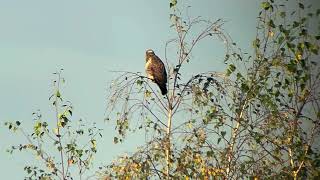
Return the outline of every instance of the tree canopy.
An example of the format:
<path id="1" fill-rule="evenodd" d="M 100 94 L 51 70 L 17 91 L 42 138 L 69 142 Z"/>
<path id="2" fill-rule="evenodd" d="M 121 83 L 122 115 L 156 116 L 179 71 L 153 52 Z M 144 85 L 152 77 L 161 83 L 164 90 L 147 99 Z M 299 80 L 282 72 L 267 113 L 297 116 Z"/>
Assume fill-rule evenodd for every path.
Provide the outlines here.
<path id="1" fill-rule="evenodd" d="M 168 40 L 162 57 L 168 71 L 168 93 L 163 97 L 159 91 L 143 73 L 122 71 L 110 86 L 111 91 L 107 109 L 108 115 L 107 120 L 116 122 L 115 144 L 124 142 L 129 132 L 141 131 L 145 133 L 146 143 L 136 151 L 128 155 L 121 155 L 112 163 L 104 166 L 97 170 L 96 177 L 103 179 L 305 179 L 320 178 L 319 134 L 320 130 L 320 99 L 319 43 L 320 35 L 319 22 L 320 10 L 313 7 L 308 1 L 266 0 L 261 3 L 261 9 L 257 18 L 256 36 L 252 42 L 252 49 L 246 50 L 242 49 L 223 28 L 226 21 L 222 19 L 208 20 L 201 17 L 190 17 L 180 5 L 188 2 L 173 0 L 169 0 L 169 6 L 171 10 L 170 21 L 177 36 Z M 59 70 L 50 101 L 55 112 L 56 122 L 52 124 L 43 120 L 39 113 L 35 113 L 34 127 L 30 134 L 26 133 L 19 121 L 5 123 L 12 132 L 19 131 L 26 137 L 27 142 L 10 148 L 11 153 L 17 150 L 31 150 L 42 161 L 43 166 L 25 166 L 26 179 L 63 179 L 82 178 L 86 171 L 91 168 L 93 156 L 97 151 L 97 137 L 102 136 L 101 131 L 94 123 L 92 128 L 84 124 L 76 125 L 69 121 L 72 116 L 72 103 L 63 99 L 60 86 L 64 81 Z M 182 71 L 186 64 L 192 64 L 197 55 L 193 50 L 205 39 L 221 44 L 225 47 L 225 59 L 226 69 L 222 71 L 198 72 L 190 76 Z M 87 138 L 87 143 L 80 145 L 79 137 Z M 53 142 L 53 150 L 49 147 L 48 142 Z M 198 34 L 194 29 L 202 29 Z M 48 151 L 55 151 L 50 156 Z"/>

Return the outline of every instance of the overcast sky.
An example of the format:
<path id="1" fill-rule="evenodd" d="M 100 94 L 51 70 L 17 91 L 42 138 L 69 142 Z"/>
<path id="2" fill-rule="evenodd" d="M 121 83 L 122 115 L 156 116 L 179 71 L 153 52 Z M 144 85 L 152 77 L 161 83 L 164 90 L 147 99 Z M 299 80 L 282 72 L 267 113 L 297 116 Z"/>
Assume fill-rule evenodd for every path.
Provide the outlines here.
<path id="1" fill-rule="evenodd" d="M 65 69 L 63 75 L 66 79 L 64 90 L 65 97 L 73 103 L 74 107 L 75 120 L 81 118 L 89 124 L 94 121 L 104 128 L 103 139 L 98 142 L 98 153 L 96 159 L 96 165 L 107 164 L 119 154 L 123 152 L 131 152 L 135 150 L 135 144 L 141 142 L 140 135 L 132 135 L 124 145 L 114 145 L 112 141 L 115 134 L 112 124 L 103 122 L 109 85 L 115 74 L 109 71 L 114 70 L 122 70 L 138 72 L 144 72 L 144 57 L 146 49 L 152 48 L 159 57 L 164 57 L 165 42 L 174 37 L 169 18 L 170 11 L 168 0 L 90 0 L 57 0 L 53 1 L 43 0 L 0 0 L 0 123 L 0 165 L 1 179 L 23 179 L 24 175 L 23 168 L 26 163 L 31 164 L 37 161 L 27 153 L 17 153 L 12 156 L 4 151 L 11 145 L 25 142 L 21 135 L 12 136 L 3 125 L 3 121 L 18 120 L 25 124 L 32 124 L 32 112 L 40 109 L 44 118 L 52 118 L 53 114 L 48 98 L 51 92 L 51 82 L 55 77 L 51 74 L 61 68 Z M 192 16 L 200 16 L 213 21 L 219 18 L 228 20 L 224 28 L 241 47 L 248 50 L 255 35 L 256 17 L 258 13 L 259 1 L 253 0 L 207 0 L 197 1 L 185 0 L 186 5 L 191 5 L 189 11 Z M 195 50 L 193 64 L 185 67 L 192 72 L 213 70 L 218 71 L 224 71 L 223 60 L 223 45 L 216 41 L 206 41 Z"/>

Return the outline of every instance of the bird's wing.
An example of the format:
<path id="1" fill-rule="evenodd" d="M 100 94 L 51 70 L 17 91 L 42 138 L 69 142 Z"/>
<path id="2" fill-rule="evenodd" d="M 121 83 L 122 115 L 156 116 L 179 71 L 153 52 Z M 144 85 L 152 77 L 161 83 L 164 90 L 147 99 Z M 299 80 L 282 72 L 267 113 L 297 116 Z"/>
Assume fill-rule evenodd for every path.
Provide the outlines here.
<path id="1" fill-rule="evenodd" d="M 162 84 L 166 84 L 167 80 L 167 75 L 164 63 L 163 63 L 159 57 L 155 55 L 155 59 L 153 67 L 153 70 L 155 73 L 154 72 L 155 76 L 155 80 L 160 83 L 161 82 Z"/>

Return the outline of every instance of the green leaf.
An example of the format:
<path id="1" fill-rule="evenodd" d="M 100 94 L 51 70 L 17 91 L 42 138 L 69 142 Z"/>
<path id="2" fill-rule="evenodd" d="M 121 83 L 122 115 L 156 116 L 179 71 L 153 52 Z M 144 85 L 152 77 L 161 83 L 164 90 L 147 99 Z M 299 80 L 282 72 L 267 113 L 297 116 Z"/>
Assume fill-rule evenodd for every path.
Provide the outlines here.
<path id="1" fill-rule="evenodd" d="M 120 140 L 116 137 L 115 136 L 113 141 L 116 145 L 119 141 Z"/>
<path id="2" fill-rule="evenodd" d="M 280 17 L 284 18 L 285 16 L 286 18 L 286 12 L 280 12 Z"/>
<path id="3" fill-rule="evenodd" d="M 83 150 L 82 149 L 78 149 L 77 151 L 76 149 L 76 152 L 79 156 L 80 158 L 83 154 Z"/>
<path id="4" fill-rule="evenodd" d="M 223 138 L 226 134 L 226 131 L 221 131 L 221 135 Z"/>
<path id="5" fill-rule="evenodd" d="M 236 74 L 237 80 L 238 80 L 244 77 L 240 74 L 242 73 L 238 73 Z"/>
<path id="6" fill-rule="evenodd" d="M 141 86 L 143 83 L 143 81 L 139 80 L 136 81 L 137 85 Z"/>
<path id="7" fill-rule="evenodd" d="M 268 2 L 263 2 L 262 1 L 261 6 L 264 10 L 268 10 L 271 6 L 272 5 Z"/>
<path id="8" fill-rule="evenodd" d="M 284 37 L 282 36 L 281 35 L 278 39 L 278 44 L 282 44 L 284 40 Z"/>
<path id="9" fill-rule="evenodd" d="M 253 47 L 255 48 L 259 48 L 260 46 L 260 38 L 259 40 L 258 38 L 254 40 L 253 43 Z"/>
<path id="10" fill-rule="evenodd" d="M 299 3 L 299 8 L 304 9 L 304 5 L 301 3 Z"/>
<path id="11" fill-rule="evenodd" d="M 231 55 L 227 54 L 225 56 L 224 62 L 225 60 L 225 62 L 229 60 L 230 56 Z"/>
<path id="12" fill-rule="evenodd" d="M 294 21 L 293 24 L 293 28 L 295 28 L 299 26 L 299 23 L 296 21 Z"/>
<path id="13" fill-rule="evenodd" d="M 249 90 L 249 86 L 245 83 L 242 83 L 241 85 L 241 89 L 243 92 L 247 92 Z"/>
<path id="14" fill-rule="evenodd" d="M 274 24 L 273 20 L 270 20 L 268 23 L 268 24 L 270 27 L 275 28 L 275 24 Z"/>
<path id="15" fill-rule="evenodd" d="M 227 70 L 227 71 L 226 75 L 229 76 L 233 73 L 236 69 L 235 65 L 231 64 L 230 64 Z"/>
<path id="16" fill-rule="evenodd" d="M 171 0 L 170 4 L 170 8 L 174 8 L 176 6 L 177 2 L 177 0 Z"/>
<path id="17" fill-rule="evenodd" d="M 56 97 L 60 98 L 61 96 L 60 92 L 58 91 L 60 90 L 57 90 L 56 95 Z"/>
<path id="18" fill-rule="evenodd" d="M 211 151 L 207 151 L 206 155 L 207 153 L 207 157 L 213 157 L 214 153 L 212 150 Z"/>

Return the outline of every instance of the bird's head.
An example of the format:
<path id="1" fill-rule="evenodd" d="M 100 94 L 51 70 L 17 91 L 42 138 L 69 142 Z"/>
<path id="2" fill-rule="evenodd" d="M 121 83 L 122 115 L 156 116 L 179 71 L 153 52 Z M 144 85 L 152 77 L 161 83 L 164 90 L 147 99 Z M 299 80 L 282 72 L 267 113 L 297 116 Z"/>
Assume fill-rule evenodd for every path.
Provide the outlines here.
<path id="1" fill-rule="evenodd" d="M 146 61 L 148 61 L 149 57 L 153 56 L 154 55 L 154 51 L 152 49 L 148 49 L 147 51 L 146 49 Z"/>

